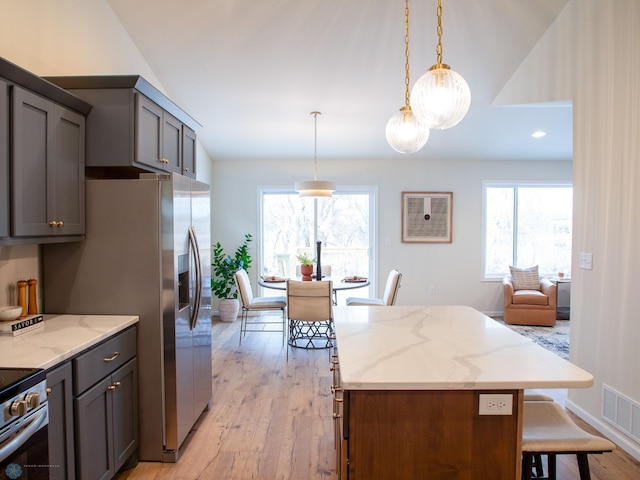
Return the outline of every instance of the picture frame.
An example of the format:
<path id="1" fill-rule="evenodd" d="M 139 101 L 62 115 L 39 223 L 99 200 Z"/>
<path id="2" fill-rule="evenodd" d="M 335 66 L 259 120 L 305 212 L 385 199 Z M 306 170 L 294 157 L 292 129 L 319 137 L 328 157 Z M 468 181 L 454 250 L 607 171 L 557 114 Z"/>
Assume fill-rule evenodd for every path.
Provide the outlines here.
<path id="1" fill-rule="evenodd" d="M 402 243 L 452 243 L 452 208 L 453 192 L 402 192 Z"/>

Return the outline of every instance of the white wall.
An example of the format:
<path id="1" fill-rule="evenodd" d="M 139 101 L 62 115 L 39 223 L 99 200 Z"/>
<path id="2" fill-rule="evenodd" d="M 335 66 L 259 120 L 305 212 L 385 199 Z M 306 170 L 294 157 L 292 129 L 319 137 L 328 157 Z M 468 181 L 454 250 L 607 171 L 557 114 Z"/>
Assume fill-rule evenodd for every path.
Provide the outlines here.
<path id="1" fill-rule="evenodd" d="M 571 360 L 595 375 L 595 387 L 569 392 L 569 407 L 640 459 L 640 444 L 620 432 L 611 430 L 601 419 L 602 383 L 640 403 L 640 378 L 637 367 L 640 362 L 640 323 L 637 305 L 640 281 L 640 216 L 637 209 L 640 204 L 640 93 L 640 3 L 636 0 L 572 0 L 514 75 L 498 99 L 503 103 L 572 99 L 574 106 L 574 217 L 573 263 L 577 265 L 579 252 L 593 253 L 593 270 L 572 270 L 571 321 Z"/>
<path id="2" fill-rule="evenodd" d="M 381 296 L 388 270 L 395 267 L 404 274 L 397 304 L 465 304 L 487 313 L 502 312 L 502 288 L 500 282 L 481 282 L 482 180 L 572 180 L 572 162 L 442 161 L 396 155 L 390 155 L 388 159 L 381 161 L 348 160 L 338 161 L 317 159 L 321 178 L 334 180 L 339 186 L 374 185 L 378 187 L 378 292 Z M 212 187 L 214 207 L 212 222 L 213 242 L 220 241 L 230 252 L 240 244 L 245 233 L 249 232 L 257 236 L 259 230 L 258 207 L 258 191 L 261 186 L 292 187 L 295 181 L 307 178 L 312 171 L 312 161 L 308 159 L 279 161 L 214 162 Z M 407 244 L 401 242 L 401 195 L 402 191 L 453 191 L 453 244 Z M 436 287 L 436 295 L 428 295 L 429 286 Z M 384 245 L 384 237 L 391 237 L 391 245 Z M 251 275 L 255 278 L 257 269 L 252 268 Z"/>

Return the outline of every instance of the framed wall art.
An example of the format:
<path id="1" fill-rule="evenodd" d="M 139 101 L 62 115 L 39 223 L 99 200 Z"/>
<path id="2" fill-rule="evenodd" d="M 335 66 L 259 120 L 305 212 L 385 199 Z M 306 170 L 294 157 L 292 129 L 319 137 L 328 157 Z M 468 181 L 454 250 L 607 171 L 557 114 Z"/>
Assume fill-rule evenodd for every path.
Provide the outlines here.
<path id="1" fill-rule="evenodd" d="M 452 243 L 452 192 L 402 192 L 402 242 L 407 243 Z"/>

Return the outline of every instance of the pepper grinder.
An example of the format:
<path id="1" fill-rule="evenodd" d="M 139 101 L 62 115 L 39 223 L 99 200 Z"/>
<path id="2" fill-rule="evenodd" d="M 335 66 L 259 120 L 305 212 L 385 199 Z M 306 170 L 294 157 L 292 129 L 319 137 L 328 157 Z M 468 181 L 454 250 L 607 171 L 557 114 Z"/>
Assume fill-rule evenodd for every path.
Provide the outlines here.
<path id="1" fill-rule="evenodd" d="M 316 280 L 321 282 L 322 278 L 321 255 L 321 241 L 317 241 L 316 265 Z"/>
<path id="2" fill-rule="evenodd" d="M 18 305 L 22 307 L 21 317 L 27 315 L 27 281 L 20 280 L 17 282 L 18 292 Z"/>
<path id="3" fill-rule="evenodd" d="M 36 291 L 37 279 L 30 279 L 27 281 L 28 287 L 28 315 L 34 315 L 38 313 L 37 300 L 37 295 Z"/>

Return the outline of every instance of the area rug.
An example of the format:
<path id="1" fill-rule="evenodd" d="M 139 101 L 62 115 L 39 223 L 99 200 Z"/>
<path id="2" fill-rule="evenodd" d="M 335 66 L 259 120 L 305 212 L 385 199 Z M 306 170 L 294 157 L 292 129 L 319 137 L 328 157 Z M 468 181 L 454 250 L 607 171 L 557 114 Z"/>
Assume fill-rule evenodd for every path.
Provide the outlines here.
<path id="1" fill-rule="evenodd" d="M 555 353 L 559 356 L 565 359 L 569 360 L 569 344 L 570 320 L 558 320 L 555 326 L 551 327 L 547 326 L 535 326 L 513 325 L 505 324 L 500 317 L 495 319 L 514 331 L 530 339 L 541 346 Z"/>

